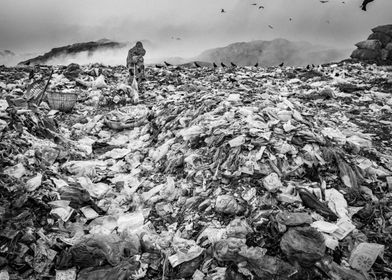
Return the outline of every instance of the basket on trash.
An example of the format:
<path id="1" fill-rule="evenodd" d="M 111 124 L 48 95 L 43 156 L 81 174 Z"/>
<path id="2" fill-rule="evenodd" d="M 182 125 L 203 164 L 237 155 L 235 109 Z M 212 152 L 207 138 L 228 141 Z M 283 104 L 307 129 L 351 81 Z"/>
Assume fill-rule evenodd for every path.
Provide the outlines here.
<path id="1" fill-rule="evenodd" d="M 76 104 L 77 98 L 78 97 L 76 93 L 71 93 L 52 91 L 48 91 L 47 94 L 47 100 L 49 105 L 51 109 L 66 112 L 70 112 Z"/>
<path id="2" fill-rule="evenodd" d="M 104 122 L 108 127 L 112 129 L 117 130 L 129 129 L 133 127 L 133 125 L 131 124 L 125 124 L 119 121 L 108 120 L 106 117 L 104 120 Z"/>

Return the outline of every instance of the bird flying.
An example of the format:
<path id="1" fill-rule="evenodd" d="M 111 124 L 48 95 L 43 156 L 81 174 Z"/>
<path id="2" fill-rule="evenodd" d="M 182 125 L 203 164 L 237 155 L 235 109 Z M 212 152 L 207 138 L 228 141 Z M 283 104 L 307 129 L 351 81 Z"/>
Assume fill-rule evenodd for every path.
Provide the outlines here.
<path id="1" fill-rule="evenodd" d="M 269 28 L 272 29 L 273 29 L 273 26 L 272 25 L 268 25 Z"/>
<path id="2" fill-rule="evenodd" d="M 369 3 L 375 1 L 373 0 L 364 0 L 361 6 L 361 8 L 363 11 L 367 11 L 367 6 Z"/>
<path id="3" fill-rule="evenodd" d="M 257 8 L 259 9 L 264 9 L 264 5 L 263 7 L 262 5 Z"/>
<path id="4" fill-rule="evenodd" d="M 226 12 L 222 7 L 221 12 L 221 13 L 225 13 Z"/>
<path id="5" fill-rule="evenodd" d="M 324 4 L 325 3 L 330 2 L 327 0 L 320 0 L 320 2 Z"/>

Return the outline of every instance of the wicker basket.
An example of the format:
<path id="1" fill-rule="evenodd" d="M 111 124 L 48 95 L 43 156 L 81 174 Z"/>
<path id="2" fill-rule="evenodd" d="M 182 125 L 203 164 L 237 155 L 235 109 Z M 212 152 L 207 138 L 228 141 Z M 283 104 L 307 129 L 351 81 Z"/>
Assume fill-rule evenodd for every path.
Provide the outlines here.
<path id="1" fill-rule="evenodd" d="M 77 100 L 77 94 L 75 93 L 68 93 L 60 92 L 48 91 L 47 94 L 47 100 L 49 105 L 51 109 L 66 112 L 70 112 L 73 108 Z"/>
<path id="2" fill-rule="evenodd" d="M 118 120 L 109 120 L 109 119 L 105 117 L 104 122 L 108 127 L 115 130 L 132 129 L 140 126 L 146 124 L 146 120 L 141 120 L 132 122 L 128 122 L 124 123 Z"/>

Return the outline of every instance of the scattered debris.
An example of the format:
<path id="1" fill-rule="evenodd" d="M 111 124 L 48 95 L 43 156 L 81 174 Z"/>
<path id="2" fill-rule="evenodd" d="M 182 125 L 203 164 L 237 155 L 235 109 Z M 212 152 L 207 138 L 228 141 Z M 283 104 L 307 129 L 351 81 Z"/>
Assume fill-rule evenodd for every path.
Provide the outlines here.
<path id="1" fill-rule="evenodd" d="M 342 62 L 315 67 L 215 67 L 147 67 L 143 93 L 140 97 L 136 89 L 126 85 L 128 70 L 123 66 L 81 65 L 55 68 L 47 91 L 72 92 L 78 96 L 71 112 L 53 110 L 44 97 L 40 105 L 29 109 L 22 98 L 29 83 L 30 67 L 0 68 L 2 100 L 0 104 L 0 241 L 0 279 L 321 279 L 391 279 L 392 245 L 392 144 L 390 135 L 392 110 L 391 67 Z M 48 77 L 52 69 L 40 67 L 35 76 Z"/>

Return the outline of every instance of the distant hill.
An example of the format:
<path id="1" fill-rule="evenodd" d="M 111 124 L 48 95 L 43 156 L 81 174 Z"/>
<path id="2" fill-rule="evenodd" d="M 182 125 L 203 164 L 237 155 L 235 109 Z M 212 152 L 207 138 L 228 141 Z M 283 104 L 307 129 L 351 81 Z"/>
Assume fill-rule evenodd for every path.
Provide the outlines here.
<path id="1" fill-rule="evenodd" d="M 127 44 L 123 43 L 116 42 L 106 39 L 100 39 L 102 40 L 81 43 L 77 43 L 70 45 L 54 48 L 48 52 L 42 55 L 20 62 L 19 64 L 32 64 L 30 65 L 39 64 L 46 64 L 50 61 L 60 57 L 65 57 L 75 55 L 82 53 L 87 53 L 87 56 L 92 55 L 97 51 L 103 50 L 118 49 L 126 47 Z"/>
<path id="2" fill-rule="evenodd" d="M 306 42 L 294 42 L 283 39 L 277 39 L 270 41 L 266 41 L 260 40 L 248 42 L 240 42 L 231 44 L 227 46 L 206 50 L 197 56 L 188 58 L 178 57 L 174 52 L 171 57 L 166 56 L 168 52 L 162 51 L 162 46 L 153 43 L 147 40 L 141 40 L 148 53 L 145 59 L 146 64 L 162 63 L 165 61 L 175 65 L 193 65 L 193 61 L 204 62 L 211 64 L 215 61 L 218 65 L 222 62 L 229 66 L 231 61 L 239 66 L 253 65 L 257 63 L 261 66 L 276 66 L 283 62 L 285 65 L 294 66 L 298 66 L 310 64 L 320 64 L 339 61 L 348 58 L 352 50 L 335 49 L 316 45 Z M 102 39 L 97 41 L 78 43 L 60 47 L 54 48 L 45 54 L 33 57 L 25 55 L 15 55 L 11 56 L 13 53 L 9 51 L 0 52 L 0 62 L 5 61 L 8 65 L 12 61 L 18 62 L 24 60 L 18 64 L 28 64 L 32 65 L 41 64 L 60 65 L 58 64 L 66 65 L 72 62 L 82 64 L 98 62 L 110 65 L 124 65 L 129 47 L 130 49 L 136 42 L 122 43 L 106 39 Z M 1 55 L 5 55 L 13 59 L 3 60 Z"/>
<path id="3" fill-rule="evenodd" d="M 246 66 L 247 65 L 253 65 L 258 62 L 262 66 L 275 66 L 283 62 L 287 65 L 293 66 L 297 66 L 309 64 L 320 64 L 335 61 L 339 61 L 348 57 L 351 50 L 332 49 L 324 46 L 313 45 L 307 42 L 294 42 L 284 39 L 276 39 L 271 41 L 264 41 L 260 40 L 248 42 L 240 42 L 231 44 L 225 47 L 216 48 L 205 51 L 193 59 L 196 60 L 229 64 L 232 62 L 238 65 Z"/>

